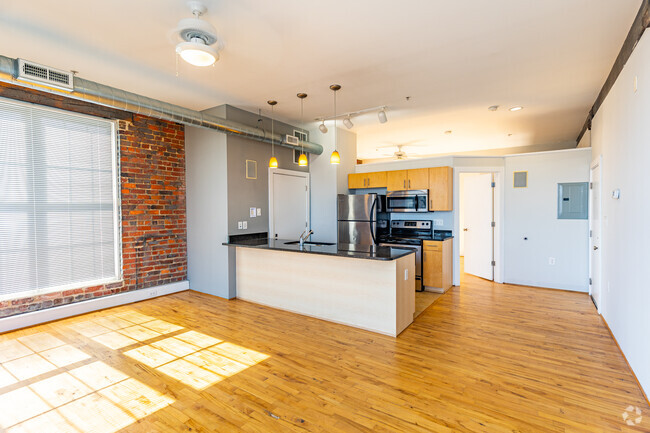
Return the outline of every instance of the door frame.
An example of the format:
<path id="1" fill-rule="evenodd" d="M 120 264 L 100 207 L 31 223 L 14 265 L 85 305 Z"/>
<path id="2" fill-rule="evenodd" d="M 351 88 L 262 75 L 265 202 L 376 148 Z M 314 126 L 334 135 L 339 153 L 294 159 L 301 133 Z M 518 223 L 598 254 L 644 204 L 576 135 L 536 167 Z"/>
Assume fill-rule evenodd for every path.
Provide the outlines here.
<path id="1" fill-rule="evenodd" d="M 603 285 L 602 276 L 603 234 L 602 230 L 603 224 L 602 212 L 603 204 L 602 188 L 603 170 L 602 163 L 603 159 L 601 154 L 591 162 L 590 166 L 589 177 L 590 186 L 589 193 L 590 210 L 592 204 L 592 199 L 593 171 L 596 167 L 599 167 L 599 177 L 598 182 L 600 202 L 599 204 L 598 213 L 600 216 L 599 228 L 600 236 L 600 246 L 599 262 L 597 267 L 598 271 L 598 279 L 600 286 L 600 290 L 598 295 L 598 299 L 595 300 L 598 314 L 602 314 L 602 301 Z M 592 252 L 593 246 L 593 239 L 592 235 L 594 223 L 593 218 L 593 213 L 589 210 L 588 215 L 588 226 L 590 231 L 588 252 L 589 256 L 589 279 L 593 282 L 593 267 L 594 269 Z M 588 284 L 589 294 L 593 300 L 592 284 Z"/>
<path id="2" fill-rule="evenodd" d="M 310 195 L 310 173 L 308 172 L 299 171 L 275 168 L 268 168 L 269 201 L 268 205 L 269 213 L 268 211 L 269 224 L 268 231 L 269 239 L 274 238 L 274 191 L 274 174 L 278 174 L 304 178 L 306 181 L 306 192 L 305 190 L 306 198 L 306 216 L 307 228 L 311 228 Z"/>
<path id="3" fill-rule="evenodd" d="M 504 217 L 505 212 L 504 205 L 505 171 L 505 167 L 454 167 L 454 180 L 453 205 L 455 210 L 454 217 L 453 233 L 459 234 L 453 239 L 453 259 L 454 263 L 453 278 L 453 285 L 459 287 L 460 283 L 460 223 L 460 173 L 489 173 L 494 174 L 495 181 L 493 210 L 495 223 L 493 248 L 494 252 L 493 259 L 496 263 L 494 269 L 494 282 L 503 283 L 504 277 Z"/>

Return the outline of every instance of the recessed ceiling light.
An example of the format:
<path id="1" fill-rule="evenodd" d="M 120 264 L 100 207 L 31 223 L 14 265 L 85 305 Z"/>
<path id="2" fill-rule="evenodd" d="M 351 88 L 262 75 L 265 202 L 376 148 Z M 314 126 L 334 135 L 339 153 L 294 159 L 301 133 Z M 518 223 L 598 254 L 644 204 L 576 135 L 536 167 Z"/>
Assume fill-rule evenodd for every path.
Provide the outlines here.
<path id="1" fill-rule="evenodd" d="M 513 112 L 515 111 L 519 111 L 523 109 L 523 107 L 521 106 L 514 106 L 509 109 L 509 111 Z"/>
<path id="2" fill-rule="evenodd" d="M 447 136 L 448 135 L 452 134 L 452 130 L 447 130 L 444 132 Z"/>
<path id="3" fill-rule="evenodd" d="M 488 107 L 488 110 L 491 111 L 497 111 L 497 110 L 499 107 L 499 105 L 495 105 Z"/>

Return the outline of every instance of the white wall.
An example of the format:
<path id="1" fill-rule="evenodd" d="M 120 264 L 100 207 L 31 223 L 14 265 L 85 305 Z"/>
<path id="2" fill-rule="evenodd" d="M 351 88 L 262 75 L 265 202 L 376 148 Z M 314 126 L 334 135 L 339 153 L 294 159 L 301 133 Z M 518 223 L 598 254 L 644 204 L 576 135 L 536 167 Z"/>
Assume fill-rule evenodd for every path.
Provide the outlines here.
<path id="1" fill-rule="evenodd" d="M 649 173 L 650 158 L 650 31 L 646 31 L 600 109 L 593 120 L 591 137 L 593 159 L 603 156 L 602 173 L 603 178 L 602 201 L 602 214 L 603 218 L 601 251 L 602 263 L 602 291 L 600 308 L 603 315 L 646 393 L 650 393 L 650 346 L 647 341 L 650 334 L 650 290 L 647 277 L 647 267 L 650 262 L 650 179 Z M 619 201 L 611 198 L 611 192 L 618 187 L 621 192 Z M 636 76 L 639 89 L 633 88 Z"/>
<path id="2" fill-rule="evenodd" d="M 588 182 L 591 157 L 591 149 L 581 149 L 528 155 L 507 157 L 505 163 L 505 271 L 504 282 L 510 283 L 588 292 L 588 220 L 563 220 L 557 218 L 557 203 L 558 183 L 567 182 Z M 513 171 L 528 171 L 528 188 L 513 188 Z M 551 257 L 555 259 L 555 265 L 548 264 Z"/>
<path id="3" fill-rule="evenodd" d="M 330 164 L 330 156 L 334 149 L 334 129 L 332 126 L 326 134 L 322 134 L 317 128 L 310 131 L 310 135 L 317 142 L 323 146 L 323 154 L 310 157 L 311 193 L 311 228 L 314 232 L 311 239 L 315 241 L 332 242 L 337 242 L 337 194 L 347 194 L 347 175 L 354 172 L 356 161 L 356 134 L 343 129 L 338 128 L 338 150 L 341 157 L 341 162 L 338 166 Z"/>
<path id="4" fill-rule="evenodd" d="M 186 182 L 188 254 L 188 277 L 190 289 L 230 299 L 228 276 L 228 248 L 221 245 L 228 241 L 227 171 L 226 135 L 212 130 L 185 126 Z"/>

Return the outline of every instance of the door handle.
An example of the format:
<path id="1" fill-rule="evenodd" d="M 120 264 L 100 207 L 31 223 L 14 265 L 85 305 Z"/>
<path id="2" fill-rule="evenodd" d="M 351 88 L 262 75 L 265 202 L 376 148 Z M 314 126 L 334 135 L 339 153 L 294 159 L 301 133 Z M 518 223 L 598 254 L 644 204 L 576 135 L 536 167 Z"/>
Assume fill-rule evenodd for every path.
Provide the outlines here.
<path id="1" fill-rule="evenodd" d="M 598 250 L 598 247 L 597 246 L 593 246 L 593 250 Z"/>
<path id="2" fill-rule="evenodd" d="M 468 231 L 468 228 L 463 228 L 463 231 L 466 232 Z"/>

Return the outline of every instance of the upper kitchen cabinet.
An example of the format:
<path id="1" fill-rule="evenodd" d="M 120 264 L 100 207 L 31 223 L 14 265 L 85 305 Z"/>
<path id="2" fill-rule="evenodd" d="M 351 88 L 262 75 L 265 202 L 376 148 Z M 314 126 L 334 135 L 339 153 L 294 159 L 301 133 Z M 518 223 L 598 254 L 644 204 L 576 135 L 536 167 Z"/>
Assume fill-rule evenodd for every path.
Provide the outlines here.
<path id="1" fill-rule="evenodd" d="M 429 211 L 453 211 L 453 171 L 452 167 L 436 167 L 428 169 L 429 208 Z"/>
<path id="2" fill-rule="evenodd" d="M 429 188 L 429 174 L 428 169 L 424 168 L 425 169 L 414 169 L 390 171 L 386 172 L 387 184 L 387 191 L 413 190 L 425 190 Z"/>
<path id="3" fill-rule="evenodd" d="M 387 185 L 387 181 L 386 172 L 373 172 L 369 173 L 356 173 L 348 175 L 348 189 L 371 188 L 385 188 Z"/>

